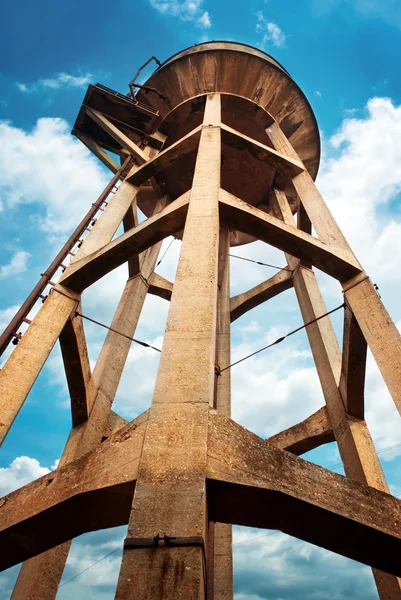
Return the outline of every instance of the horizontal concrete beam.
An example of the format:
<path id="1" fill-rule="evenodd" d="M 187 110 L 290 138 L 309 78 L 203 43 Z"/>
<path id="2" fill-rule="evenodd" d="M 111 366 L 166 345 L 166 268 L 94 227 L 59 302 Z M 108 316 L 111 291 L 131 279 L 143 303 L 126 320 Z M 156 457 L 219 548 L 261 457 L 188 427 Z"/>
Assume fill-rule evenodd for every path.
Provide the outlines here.
<path id="1" fill-rule="evenodd" d="M 397 576 L 401 576 L 401 563 L 399 559 L 401 548 L 401 500 L 390 495 L 337 474 L 274 447 L 218 412 L 211 410 L 209 418 L 207 479 L 208 509 L 210 520 L 252 527 L 275 529 Z"/>
<path id="2" fill-rule="evenodd" d="M 111 410 L 109 420 L 105 431 L 103 437 L 108 438 L 128 425 L 130 425 L 135 428 L 147 421 L 149 410 L 145 411 L 139 415 L 131 421 L 129 421 L 124 418 L 116 413 L 115 411 Z"/>
<path id="3" fill-rule="evenodd" d="M 148 281 L 149 285 L 148 293 L 162 298 L 169 301 L 171 297 L 173 289 L 173 283 L 158 274 L 153 272 Z"/>
<path id="4" fill-rule="evenodd" d="M 188 208 L 189 198 L 189 191 L 167 206 L 161 211 L 120 236 L 99 250 L 75 262 L 69 267 L 68 272 L 60 279 L 60 283 L 72 289 L 81 291 L 86 288 L 105 275 L 125 262 L 134 255 L 142 252 L 168 236 L 172 235 L 183 228 Z"/>
<path id="5" fill-rule="evenodd" d="M 222 143 L 242 150 L 246 150 L 256 158 L 261 161 L 267 163 L 278 171 L 290 177 L 296 176 L 304 171 L 304 166 L 300 161 L 284 155 L 270 147 L 263 144 L 255 140 L 224 124 L 221 125 L 222 133 Z"/>
<path id="6" fill-rule="evenodd" d="M 231 323 L 247 312 L 284 291 L 292 287 L 292 272 L 288 270 L 282 270 L 270 278 L 247 291 L 230 298 L 230 315 Z"/>
<path id="7" fill-rule="evenodd" d="M 5 569 L 86 532 L 124 524 L 128 522 L 146 424 L 146 420 L 139 426 L 129 424 L 83 457 L 47 475 L 0 499 L 0 545 L 8 551 L 0 553 L 0 571 Z"/>
<path id="8" fill-rule="evenodd" d="M 263 528 L 273 528 L 398 576 L 401 575 L 401 564 L 398 557 L 401 549 L 401 501 L 385 493 L 324 469 L 277 448 L 251 433 L 217 411 L 211 410 L 209 415 L 208 454 L 206 470 L 209 520 Z M 87 531 L 119 525 L 128 521 L 147 420 L 140 419 L 140 425 L 129 424 L 82 458 L 0 499 L 0 544 L 8 550 L 0 555 L 0 569 L 4 569 Z"/>
<path id="9" fill-rule="evenodd" d="M 117 414 L 115 411 L 111 410 L 108 422 L 105 430 L 103 433 L 103 438 L 108 438 L 125 426 L 128 425 L 129 421 Z"/>
<path id="10" fill-rule="evenodd" d="M 299 456 L 323 444 L 335 441 L 335 437 L 331 426 L 326 407 L 323 407 L 301 422 L 267 439 L 265 443 L 272 444 L 274 447 L 288 451 Z"/>
<path id="11" fill-rule="evenodd" d="M 265 212 L 248 204 L 222 189 L 220 193 L 220 211 L 222 222 L 237 230 L 255 237 L 300 259 L 306 260 L 319 269 L 341 281 L 345 281 L 361 272 L 361 268 L 351 252 L 344 249 L 328 245 L 293 226 L 289 225 Z"/>
<path id="12" fill-rule="evenodd" d="M 200 126 L 161 152 L 154 158 L 139 168 L 134 166 L 125 180 L 137 186 L 141 185 L 158 173 L 169 166 L 178 159 L 196 150 L 199 144 L 202 126 Z"/>

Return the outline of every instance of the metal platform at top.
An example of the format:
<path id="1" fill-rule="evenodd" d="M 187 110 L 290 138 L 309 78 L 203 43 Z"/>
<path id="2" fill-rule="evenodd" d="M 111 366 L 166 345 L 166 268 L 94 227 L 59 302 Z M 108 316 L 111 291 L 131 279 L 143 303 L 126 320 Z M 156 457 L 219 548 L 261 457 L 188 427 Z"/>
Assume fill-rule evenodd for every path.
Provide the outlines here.
<path id="1" fill-rule="evenodd" d="M 142 138 L 147 139 L 156 129 L 161 120 L 159 111 L 145 102 L 126 96 L 98 83 L 94 85 L 89 85 L 72 131 L 73 135 L 84 134 L 105 149 L 119 155 L 122 147 L 92 119 L 86 113 L 87 107 L 95 110 L 105 116 L 128 137 L 137 143 Z M 150 143 L 158 148 L 162 143 L 152 137 Z"/>

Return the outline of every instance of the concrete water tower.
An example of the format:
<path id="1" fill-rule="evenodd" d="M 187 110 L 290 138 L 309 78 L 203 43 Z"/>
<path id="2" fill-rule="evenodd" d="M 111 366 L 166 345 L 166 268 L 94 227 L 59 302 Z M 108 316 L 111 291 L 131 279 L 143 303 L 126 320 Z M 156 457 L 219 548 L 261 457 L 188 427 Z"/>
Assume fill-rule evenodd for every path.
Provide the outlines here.
<path id="1" fill-rule="evenodd" d="M 70 393 L 73 426 L 58 470 L 0 500 L 1 568 L 24 561 L 12 599 L 55 599 L 72 537 L 96 529 L 129 523 L 116 595 L 117 600 L 232 599 L 231 524 L 279 530 L 372 566 L 380 598 L 400 599 L 401 501 L 391 496 L 364 419 L 364 383 L 366 352 L 368 344 L 399 411 L 401 407 L 401 340 L 372 283 L 356 259 L 315 186 L 320 153 L 319 134 L 313 112 L 301 90 L 281 65 L 261 50 L 231 42 L 210 42 L 189 48 L 162 63 L 142 87 L 131 81 L 131 95 L 125 96 L 98 84 L 89 87 L 72 132 L 116 175 L 53 262 L 1 338 L 1 352 L 13 340 L 15 347 L 0 373 L 0 428 L 4 439 L 55 342 L 60 341 Z M 230 323 L 247 311 L 290 287 L 294 287 L 327 405 L 301 423 L 264 441 L 230 419 Z M 111 407 L 147 292 L 171 302 L 151 408 L 128 424 Z M 90 371 L 80 303 L 82 291 L 125 261 L 128 265 L 128 280 L 94 370 Z M 253 289 L 230 299 L 228 249 L 258 239 L 285 252 L 287 267 Z M 341 351 L 315 278 L 314 267 L 339 280 L 344 294 L 344 337 Z M 337 442 L 347 477 L 340 476 L 299 458 L 301 454 L 331 440 Z M 183 240 L 175 282 L 166 281 L 154 271 L 162 240 L 171 234 Z M 31 322 L 29 312 L 39 297 L 47 298 Z M 50 281 L 62 263 L 65 270 L 57 284 Z M 122 221 L 126 232 L 112 239 Z M 148 219 L 138 224 L 138 206 Z M 109 153 L 119 156 L 121 167 Z"/>

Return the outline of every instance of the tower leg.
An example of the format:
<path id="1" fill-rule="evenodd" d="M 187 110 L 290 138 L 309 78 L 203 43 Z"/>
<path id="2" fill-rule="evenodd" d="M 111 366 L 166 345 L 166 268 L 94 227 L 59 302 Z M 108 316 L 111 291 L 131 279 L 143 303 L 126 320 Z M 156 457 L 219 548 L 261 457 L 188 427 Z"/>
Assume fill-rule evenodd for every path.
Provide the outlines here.
<path id="1" fill-rule="evenodd" d="M 2 443 L 31 389 L 70 315 L 75 311 L 80 299 L 80 295 L 58 285 L 46 300 L 16 348 L 0 372 L 0 394 L 2 401 L 0 405 L 0 444 Z M 97 250 L 110 241 L 117 230 L 124 216 L 136 195 L 138 188 L 124 181 L 87 237 L 76 255 L 75 260 Z"/>
<path id="2" fill-rule="evenodd" d="M 221 369 L 230 364 L 230 266 L 229 262 L 230 242 L 230 231 L 228 227 L 222 226 L 220 232 L 219 263 L 218 325 L 217 346 L 217 363 Z M 213 593 L 210 597 L 216 600 L 233 600 L 233 568 L 232 545 L 232 525 L 223 523 L 211 523 L 213 534 L 211 542 L 213 546 L 213 567 Z M 231 415 L 231 373 L 229 369 L 217 377 L 215 407 L 229 418 Z"/>
<path id="3" fill-rule="evenodd" d="M 343 284 L 344 296 L 360 327 L 369 346 L 395 404 L 401 415 L 401 337 L 369 278 L 362 274 Z M 315 185 L 307 170 L 292 179 L 293 184 L 301 202 L 321 241 L 349 250 L 351 249 Z M 293 158 L 300 159 L 278 124 L 274 123 L 266 131 L 272 142 L 274 148 Z"/>
<path id="4" fill-rule="evenodd" d="M 341 355 L 336 336 L 329 317 L 310 325 L 306 330 L 326 403 L 333 430 L 346 474 L 356 480 L 384 492 L 390 493 L 373 441 L 365 421 L 351 416 L 346 411 L 346 403 L 342 397 L 340 389 Z M 299 260 L 289 255 L 285 255 L 292 270 L 296 269 L 293 277 L 295 290 L 304 322 L 306 323 L 327 312 L 314 272 L 299 265 Z M 401 579 L 372 568 L 379 595 L 382 600 L 401 600 Z M 294 224 L 294 220 L 285 195 L 277 189 L 271 199 L 274 213 L 288 224 Z"/>
<path id="5" fill-rule="evenodd" d="M 88 420 L 81 425 L 72 429 L 60 462 L 62 466 L 82 456 L 100 443 L 109 419 L 111 408 L 131 345 L 130 340 L 109 330 L 92 375 L 90 389 L 91 395 L 90 402 L 92 409 Z M 70 548 L 71 542 L 67 542 L 23 563 L 10 600 L 55 600 Z M 141 274 L 127 281 L 118 307 L 112 322 L 111 327 L 131 337 L 134 335 L 147 293 L 148 286 L 146 282 L 155 265 L 162 243 L 158 243 L 140 256 Z M 163 208 L 163 204 L 160 200 L 156 210 Z"/>
<path id="6" fill-rule="evenodd" d="M 152 405 L 145 435 L 128 532 L 129 538 L 152 538 L 156 535 L 184 538 L 190 543 L 189 536 L 198 536 L 199 544 L 186 547 L 171 547 L 160 541 L 157 548 L 125 547 L 116 595 L 116 600 L 149 600 L 155 598 L 162 600 L 203 600 L 206 595 L 206 561 L 200 540 L 204 540 L 203 548 L 207 550 L 207 513 L 205 476 L 207 453 L 208 412 L 214 397 L 218 266 L 219 226 L 218 200 L 220 183 L 221 144 L 220 139 L 220 95 L 207 96 L 203 126 L 198 152 L 187 217 Z"/>

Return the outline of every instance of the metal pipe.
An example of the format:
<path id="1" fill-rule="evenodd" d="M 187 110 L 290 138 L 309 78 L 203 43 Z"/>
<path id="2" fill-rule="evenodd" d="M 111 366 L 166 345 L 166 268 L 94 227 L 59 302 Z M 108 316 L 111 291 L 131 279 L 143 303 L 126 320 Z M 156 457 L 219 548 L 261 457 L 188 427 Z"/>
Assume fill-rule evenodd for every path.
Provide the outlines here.
<path id="1" fill-rule="evenodd" d="M 155 88 L 147 86 L 134 83 L 135 84 L 130 84 L 132 90 L 133 87 L 145 90 L 145 92 L 153 92 L 157 94 L 161 99 L 165 99 L 165 96 Z"/>
<path id="2" fill-rule="evenodd" d="M 162 63 L 154 56 L 152 56 L 139 68 L 136 74 L 129 84 L 130 93 L 133 100 L 134 98 L 135 100 L 135 93 L 133 88 L 135 87 L 139 88 L 143 88 L 149 91 L 152 91 L 156 93 L 163 99 L 165 98 L 158 90 L 145 86 L 137 85 L 139 84 L 134 85 L 136 80 L 140 74 L 143 69 L 153 60 L 157 63 L 159 67 L 160 67 Z"/>
<path id="3" fill-rule="evenodd" d="M 2 355 L 16 334 L 19 328 L 38 299 L 65 258 L 84 232 L 89 224 L 116 184 L 131 160 L 131 156 L 129 156 L 100 195 L 97 200 L 91 207 L 75 230 L 64 245 L 55 258 L 43 274 L 40 279 L 27 298 L 15 315 L 0 337 L 0 356 Z"/>

